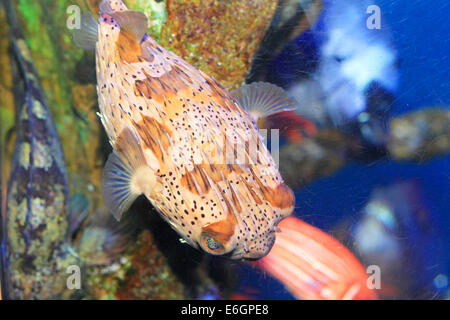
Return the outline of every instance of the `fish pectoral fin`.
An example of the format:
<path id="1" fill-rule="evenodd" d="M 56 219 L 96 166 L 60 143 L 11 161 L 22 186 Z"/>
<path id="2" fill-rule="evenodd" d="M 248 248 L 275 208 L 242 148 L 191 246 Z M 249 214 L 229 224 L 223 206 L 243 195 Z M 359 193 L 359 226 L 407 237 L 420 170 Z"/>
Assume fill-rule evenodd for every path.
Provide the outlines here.
<path id="1" fill-rule="evenodd" d="M 264 118 L 277 113 L 285 111 L 291 111 L 297 109 L 297 105 L 294 99 L 288 97 L 287 93 L 281 88 L 273 84 L 264 82 L 255 82 L 253 83 L 244 85 L 240 88 L 236 89 L 231 92 L 233 96 L 239 103 L 242 107 L 252 118 L 256 123 L 258 119 Z"/>
<path id="2" fill-rule="evenodd" d="M 75 43 L 78 47 L 82 49 L 91 51 L 95 51 L 96 45 L 98 38 L 98 23 L 97 21 L 90 12 L 85 12 L 81 17 L 80 29 L 74 29 L 73 34 L 73 38 Z"/>
<path id="3" fill-rule="evenodd" d="M 147 165 L 138 137 L 129 129 L 125 128 L 117 139 L 114 148 L 115 150 L 109 156 L 103 171 L 102 182 L 102 194 L 105 205 L 114 217 L 118 220 L 120 220 L 124 212 L 128 210 L 131 205 L 139 195 L 150 193 L 156 181 L 156 176 L 153 170 Z"/>
<path id="4" fill-rule="evenodd" d="M 127 10 L 129 11 L 120 11 L 112 13 L 111 15 L 120 27 L 122 31 L 123 30 L 135 36 L 137 41 L 141 41 L 147 31 L 148 25 L 148 18 L 143 12 L 139 11 Z"/>
<path id="5" fill-rule="evenodd" d="M 123 214 L 131 205 L 140 194 L 131 188 L 131 183 L 133 174 L 132 169 L 128 167 L 122 159 L 114 152 L 109 156 L 103 171 L 102 184 L 102 194 L 104 203 L 113 216 L 118 220 L 120 220 Z"/>

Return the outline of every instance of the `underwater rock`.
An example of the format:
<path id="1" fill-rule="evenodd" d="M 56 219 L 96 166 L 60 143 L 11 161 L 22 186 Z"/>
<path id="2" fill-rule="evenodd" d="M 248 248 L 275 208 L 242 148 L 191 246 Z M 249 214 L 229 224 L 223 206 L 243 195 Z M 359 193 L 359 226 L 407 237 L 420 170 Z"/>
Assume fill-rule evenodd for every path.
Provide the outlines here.
<path id="1" fill-rule="evenodd" d="M 119 223 L 108 213 L 104 207 L 99 208 L 88 220 L 76 238 L 76 247 L 86 265 L 84 276 L 85 277 L 84 298 L 89 299 L 196 299 L 200 298 L 209 292 L 217 292 L 217 283 L 209 274 L 209 267 L 203 263 L 203 255 L 199 252 L 187 245 L 180 243 L 178 236 L 157 214 L 146 201 L 138 201 L 132 207 L 127 215 Z M 223 290 L 229 289 L 229 285 L 225 285 Z"/>
<path id="2" fill-rule="evenodd" d="M 427 108 L 422 110 L 416 111 L 390 120 L 390 138 L 387 147 L 392 158 L 399 161 L 414 161 L 423 162 L 429 160 L 430 158 L 450 152 L 450 111 L 445 109 L 433 108 Z"/>
<path id="3" fill-rule="evenodd" d="M 12 2 L 22 26 L 25 40 L 31 51 L 31 57 L 34 63 L 59 135 L 66 159 L 67 172 L 71 191 L 75 193 L 82 193 L 87 195 L 92 203 L 98 201 L 99 190 L 95 190 L 95 181 L 101 177 L 101 164 L 103 160 L 100 150 L 102 141 L 100 133 L 100 125 L 95 115 L 96 105 L 95 84 L 81 80 L 77 77 L 82 73 L 82 79 L 95 79 L 95 70 L 86 67 L 89 55 L 84 56 L 82 51 L 75 48 L 72 43 L 71 31 L 67 26 L 68 13 L 67 8 L 74 4 L 79 5 L 82 11 L 88 9 L 85 1 L 49 1 L 45 0 L 40 2 L 20 1 Z"/>
<path id="4" fill-rule="evenodd" d="M 0 173 L 4 178 L 6 173 L 10 171 L 10 161 L 5 161 L 5 159 L 11 159 L 12 157 L 14 147 L 13 144 L 14 139 L 13 134 L 15 122 L 14 103 L 13 82 L 9 49 L 10 47 L 10 40 L 8 35 L 9 29 L 6 17 L 6 13 L 0 4 L 0 125 Z M 2 190 L 4 190 L 6 186 L 1 185 Z"/>
<path id="5" fill-rule="evenodd" d="M 195 0 L 191 1 L 177 0 L 166 0 L 166 7 L 168 18 L 162 29 L 161 40 L 161 45 L 179 55 L 196 68 L 213 77 L 228 90 L 241 86 L 248 71 L 254 55 L 259 48 L 262 39 L 269 25 L 276 8 L 277 1 L 265 0 L 242 1 L 238 0 L 219 1 L 211 0 Z"/>
<path id="6" fill-rule="evenodd" d="M 294 189 L 301 187 L 314 180 L 324 176 L 330 175 L 344 166 L 348 160 L 348 156 L 354 148 L 353 140 L 349 136 L 337 130 L 322 130 L 312 137 L 304 137 L 300 143 L 290 143 L 280 148 L 280 171 L 286 183 Z"/>
<path id="7" fill-rule="evenodd" d="M 87 286 L 86 293 L 86 298 L 101 299 L 120 299 L 124 300 L 133 299 L 183 299 L 187 298 L 182 284 L 174 277 L 166 259 L 158 249 L 150 232 L 146 231 L 140 233 L 136 242 L 124 252 L 122 256 L 105 265 L 97 264 L 86 267 Z"/>
<path id="8" fill-rule="evenodd" d="M 291 41 L 315 24 L 322 10 L 323 5 L 321 0 L 279 0 L 273 18 L 257 52 L 255 53 L 250 70 L 247 75 L 246 82 L 249 83 L 257 81 L 268 81 L 266 78 L 270 72 L 268 68 L 272 59 L 277 56 L 284 47 Z M 299 57 L 304 53 L 298 51 Z"/>
<path id="9" fill-rule="evenodd" d="M 4 297 L 11 299 L 45 299 L 70 298 L 74 292 L 67 288 L 67 271 L 70 266 L 80 266 L 80 261 L 68 242 L 68 184 L 63 153 L 49 109 L 43 96 L 37 74 L 34 68 L 30 53 L 11 8 L 7 7 L 8 16 L 11 28 L 13 53 L 17 64 L 13 64 L 13 70 L 15 87 L 17 123 L 16 145 L 8 183 L 4 221 L 5 238 L 2 244 L 2 259 L 3 273 L 2 284 Z"/>
<path id="10" fill-rule="evenodd" d="M 433 158 L 450 152 L 450 110 L 436 108 L 426 108 L 397 117 L 391 118 L 385 146 L 381 146 L 376 153 L 368 153 L 363 141 L 338 129 L 322 129 L 314 136 L 306 137 L 299 143 L 289 143 L 280 148 L 280 171 L 287 184 L 295 189 L 323 176 L 330 175 L 352 161 L 360 161 L 367 163 L 384 158 L 388 158 L 393 161 L 409 161 L 422 163 Z"/>

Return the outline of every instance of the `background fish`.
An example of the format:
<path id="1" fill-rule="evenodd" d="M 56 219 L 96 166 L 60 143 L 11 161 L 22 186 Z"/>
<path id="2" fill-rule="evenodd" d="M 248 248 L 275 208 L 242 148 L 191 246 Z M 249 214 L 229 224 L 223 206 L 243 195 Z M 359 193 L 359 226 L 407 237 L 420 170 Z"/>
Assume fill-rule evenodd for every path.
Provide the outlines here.
<path id="1" fill-rule="evenodd" d="M 252 264 L 267 272 L 278 280 L 298 299 L 331 300 L 340 300 L 377 299 L 377 292 L 367 287 L 367 275 L 362 265 L 348 249 L 331 236 L 320 230 L 294 217 L 288 217 L 279 224 L 280 232 L 277 237 L 275 244 L 270 253 L 265 257 Z"/>
<path id="2" fill-rule="evenodd" d="M 101 119 L 114 150 L 105 166 L 102 183 L 102 192 L 105 204 L 118 220 L 140 194 L 144 194 L 158 210 L 164 219 L 190 244 L 214 255 L 227 254 L 233 258 L 259 258 L 267 254 L 274 242 L 276 224 L 293 211 L 294 195 L 284 182 L 254 123 L 258 118 L 295 108 L 284 92 L 276 86 L 261 83 L 248 85 L 237 92 L 237 100 L 213 79 L 192 67 L 179 57 L 164 49 L 146 34 L 147 18 L 142 12 L 128 10 L 121 1 L 103 1 L 100 6 L 101 12 L 99 27 L 91 15 L 84 16 L 81 30 L 75 30 L 74 37 L 76 43 L 83 48 L 96 50 L 98 90 Z"/>

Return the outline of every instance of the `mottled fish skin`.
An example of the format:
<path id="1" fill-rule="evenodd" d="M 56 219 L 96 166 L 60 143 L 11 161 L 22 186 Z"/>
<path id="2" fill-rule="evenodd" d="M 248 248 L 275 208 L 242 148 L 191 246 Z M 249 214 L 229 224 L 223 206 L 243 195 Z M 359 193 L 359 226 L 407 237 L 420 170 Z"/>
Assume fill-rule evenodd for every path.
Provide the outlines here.
<path id="1" fill-rule="evenodd" d="M 132 34 L 119 26 L 112 16 L 127 9 L 121 1 L 110 1 L 110 8 L 101 13 L 96 54 L 99 103 L 102 121 L 114 150 L 118 152 L 127 148 L 126 141 L 123 137 L 125 130 L 133 132 L 138 138 L 142 150 L 132 150 L 144 154 L 148 169 L 140 178 L 139 184 L 144 194 L 158 210 L 164 219 L 193 247 L 200 247 L 212 254 L 226 254 L 234 259 L 257 259 L 267 254 L 274 243 L 276 224 L 294 210 L 294 196 L 291 190 L 284 184 L 279 172 L 256 127 L 249 116 L 226 90 L 212 78 L 197 70 L 179 57 L 163 48 L 147 35 L 140 39 L 133 38 Z M 244 150 L 244 161 L 225 161 L 226 152 L 233 152 L 233 145 L 238 150 Z"/>
<path id="2" fill-rule="evenodd" d="M 68 186 L 63 153 L 49 109 L 42 94 L 42 90 L 27 47 L 11 4 L 7 1 L 8 16 L 10 20 L 12 47 L 19 74 L 21 79 L 16 79 L 17 97 L 17 128 L 16 147 L 7 189 L 4 237 L 2 243 L 3 280 L 3 299 L 52 299 L 69 298 L 73 292 L 66 287 L 67 266 L 81 264 L 69 244 L 67 223 L 68 209 Z"/>

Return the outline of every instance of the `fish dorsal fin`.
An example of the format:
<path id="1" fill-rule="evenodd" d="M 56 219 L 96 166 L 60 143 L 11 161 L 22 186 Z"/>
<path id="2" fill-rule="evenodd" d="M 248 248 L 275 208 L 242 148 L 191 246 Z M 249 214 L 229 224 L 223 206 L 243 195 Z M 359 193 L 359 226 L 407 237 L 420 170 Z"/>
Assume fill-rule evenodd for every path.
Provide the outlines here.
<path id="1" fill-rule="evenodd" d="M 128 10 L 126 11 L 121 11 L 112 13 L 111 15 L 120 27 L 122 31 L 123 30 L 135 36 L 137 41 L 141 41 L 147 31 L 148 25 L 148 18 L 143 12 L 139 11 Z"/>
<path id="2" fill-rule="evenodd" d="M 140 142 L 136 134 L 130 128 L 125 128 L 118 137 L 113 151 L 109 156 L 103 171 L 102 182 L 102 194 L 105 205 L 114 217 L 119 221 L 123 214 L 140 194 L 150 192 L 156 180 L 155 172 L 147 165 Z"/>
<path id="3" fill-rule="evenodd" d="M 286 92 L 281 88 L 273 84 L 262 82 L 255 82 L 253 83 L 244 85 L 241 87 L 231 92 L 234 97 L 245 111 L 252 117 L 255 122 L 259 119 L 281 112 L 294 110 L 297 108 L 296 103 L 293 99 L 288 97 Z"/>
<path id="4" fill-rule="evenodd" d="M 73 38 L 76 45 L 84 50 L 95 51 L 97 40 L 98 42 L 98 23 L 97 21 L 90 12 L 85 12 L 81 17 L 80 29 L 74 29 L 73 34 Z"/>

